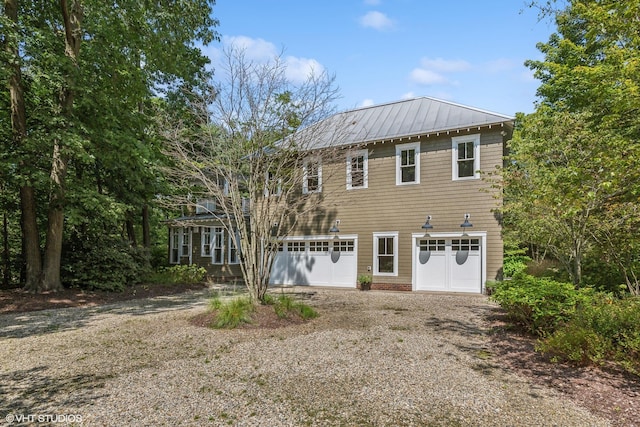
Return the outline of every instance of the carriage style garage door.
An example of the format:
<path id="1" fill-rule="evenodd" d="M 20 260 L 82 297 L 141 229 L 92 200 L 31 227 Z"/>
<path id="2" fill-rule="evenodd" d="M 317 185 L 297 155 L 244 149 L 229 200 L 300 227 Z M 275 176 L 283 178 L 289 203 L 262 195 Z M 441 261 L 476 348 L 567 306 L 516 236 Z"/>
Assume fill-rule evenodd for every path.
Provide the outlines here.
<path id="1" fill-rule="evenodd" d="M 335 238 L 296 240 L 287 240 L 282 243 L 277 254 L 271 271 L 270 284 L 331 286 L 346 287 L 356 287 L 357 265 L 357 238 Z"/>
<path id="2" fill-rule="evenodd" d="M 464 237 L 451 238 L 441 237 L 426 237 L 416 238 L 414 264 L 415 289 L 420 290 L 482 293 L 482 237 Z"/>

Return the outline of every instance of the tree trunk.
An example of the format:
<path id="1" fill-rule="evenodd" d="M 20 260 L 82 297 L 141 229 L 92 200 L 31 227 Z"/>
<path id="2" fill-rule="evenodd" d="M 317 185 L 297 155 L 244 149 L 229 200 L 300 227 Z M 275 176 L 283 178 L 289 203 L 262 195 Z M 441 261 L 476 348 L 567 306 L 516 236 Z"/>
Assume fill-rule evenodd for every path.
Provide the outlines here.
<path id="1" fill-rule="evenodd" d="M 127 217 L 125 221 L 125 225 L 127 236 L 129 243 L 132 247 L 137 247 L 137 241 L 135 233 L 134 223 L 131 212 L 127 212 Z"/>
<path id="2" fill-rule="evenodd" d="M 63 289 L 60 279 L 61 258 L 64 223 L 64 211 L 65 181 L 68 163 L 68 154 L 64 154 L 63 139 L 59 138 L 54 141 L 50 179 L 52 188 L 49 201 L 48 224 L 44 256 L 44 265 L 42 277 L 37 290 L 42 291 L 55 291 Z M 82 8 L 79 0 L 72 0 L 70 9 L 67 0 L 60 0 L 60 10 L 64 21 L 65 55 L 77 69 L 77 61 L 82 37 L 81 28 Z M 63 116 L 68 122 L 72 120 L 75 80 L 72 75 L 68 75 L 66 86 L 60 94 L 60 104 Z"/>
<path id="3" fill-rule="evenodd" d="M 146 204 L 144 204 L 142 210 L 142 230 L 143 246 L 147 249 L 151 247 L 150 228 L 149 206 Z"/>
<path id="4" fill-rule="evenodd" d="M 38 228 L 37 223 L 35 193 L 34 189 L 29 183 L 20 187 L 22 244 L 25 267 L 25 287 L 28 289 L 36 287 L 41 274 L 41 260 Z M 27 135 L 26 126 L 26 112 L 22 82 L 18 48 L 18 44 L 13 44 L 6 40 L 5 50 L 11 59 L 9 65 L 10 69 L 9 86 L 11 105 L 11 116 L 12 138 L 16 148 L 22 146 Z M 5 15 L 13 25 L 18 26 L 18 0 L 4 0 Z M 22 160 L 20 166 L 22 171 L 29 170 Z"/>
<path id="5" fill-rule="evenodd" d="M 10 278 L 11 274 L 10 261 L 9 242 L 8 229 L 8 220 L 6 212 L 3 215 L 3 272 L 3 287 L 7 290 L 10 286 Z"/>

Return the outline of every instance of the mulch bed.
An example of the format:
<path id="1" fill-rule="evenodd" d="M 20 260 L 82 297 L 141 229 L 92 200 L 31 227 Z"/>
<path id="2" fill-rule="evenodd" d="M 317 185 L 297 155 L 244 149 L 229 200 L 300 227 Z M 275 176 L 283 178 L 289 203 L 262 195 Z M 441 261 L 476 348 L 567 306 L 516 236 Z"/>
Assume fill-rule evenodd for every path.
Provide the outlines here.
<path id="1" fill-rule="evenodd" d="M 531 382 L 557 390 L 593 413 L 610 420 L 613 426 L 640 427 L 640 377 L 624 371 L 614 366 L 577 366 L 564 363 L 553 363 L 549 357 L 535 351 L 536 338 L 508 324 L 506 316 L 497 308 L 490 320 L 493 327 L 491 339 L 496 362 L 502 367 L 528 378 Z"/>
<path id="2" fill-rule="evenodd" d="M 236 329 L 275 329 L 299 324 L 307 322 L 295 313 L 290 313 L 288 317 L 283 318 L 279 318 L 276 314 L 273 306 L 265 305 L 258 305 L 252 315 L 252 322 L 242 324 Z M 204 327 L 212 327 L 216 318 L 216 312 L 208 311 L 190 318 L 190 323 L 195 326 Z"/>

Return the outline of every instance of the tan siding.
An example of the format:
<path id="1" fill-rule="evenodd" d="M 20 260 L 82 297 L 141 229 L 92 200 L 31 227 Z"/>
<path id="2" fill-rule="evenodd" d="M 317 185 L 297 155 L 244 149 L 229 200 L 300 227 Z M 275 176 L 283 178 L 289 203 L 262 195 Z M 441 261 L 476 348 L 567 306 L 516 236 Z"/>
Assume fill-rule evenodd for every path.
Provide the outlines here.
<path id="1" fill-rule="evenodd" d="M 323 164 L 323 173 L 328 177 L 323 184 L 322 202 L 316 211 L 316 215 L 302 220 L 302 224 L 294 234 L 302 235 L 327 234 L 334 220 L 341 219 L 340 234 L 355 234 L 359 235 L 358 260 L 358 274 L 366 273 L 368 265 L 373 268 L 373 232 L 399 232 L 398 277 L 374 276 L 374 283 L 385 283 L 410 284 L 412 277 L 412 233 L 420 232 L 427 213 L 433 216 L 434 232 L 460 232 L 465 213 L 470 213 L 474 231 L 487 231 L 487 280 L 495 279 L 502 265 L 502 251 L 501 228 L 492 211 L 497 205 L 497 201 L 486 191 L 490 185 L 481 179 L 452 181 L 452 137 L 465 135 L 461 132 L 420 139 L 421 144 L 420 167 L 420 184 L 396 186 L 396 176 L 395 143 L 369 145 L 368 189 L 346 190 L 346 168 L 344 158 L 332 165 Z M 481 170 L 487 172 L 502 164 L 503 138 L 499 128 L 491 131 L 482 133 L 480 154 Z M 405 139 L 396 143 L 404 143 L 418 141 Z"/>

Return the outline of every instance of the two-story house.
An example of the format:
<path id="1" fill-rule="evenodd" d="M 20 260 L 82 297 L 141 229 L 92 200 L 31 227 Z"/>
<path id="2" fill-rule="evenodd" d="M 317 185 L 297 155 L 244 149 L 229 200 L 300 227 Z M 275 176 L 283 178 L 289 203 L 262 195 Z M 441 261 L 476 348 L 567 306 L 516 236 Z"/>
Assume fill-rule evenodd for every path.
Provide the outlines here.
<path id="1" fill-rule="evenodd" d="M 343 112 L 333 117 L 348 126 L 336 143 L 343 148 L 338 158 L 323 164 L 311 150 L 303 172 L 302 193 L 317 193 L 317 209 L 308 210 L 293 233 L 283 238 L 272 269 L 271 284 L 356 287 L 358 274 L 372 275 L 372 289 L 444 291 L 482 293 L 486 282 L 499 276 L 502 268 L 503 250 L 500 219 L 492 212 L 498 202 L 481 175 L 502 165 L 505 143 L 512 135 L 514 118 L 427 97 L 423 97 Z M 237 276 L 237 252 L 223 230 L 206 223 L 206 215 L 201 215 L 196 233 L 177 226 L 171 230 L 170 255 L 175 263 L 191 255 L 190 262 L 207 264 L 211 274 L 225 276 Z M 320 136 L 316 147 L 320 150 L 326 143 Z"/>

